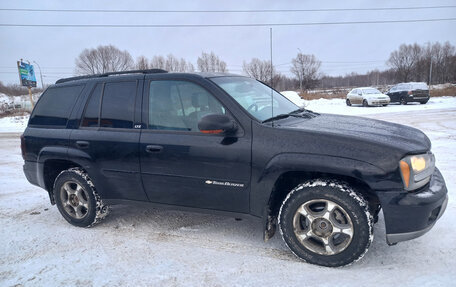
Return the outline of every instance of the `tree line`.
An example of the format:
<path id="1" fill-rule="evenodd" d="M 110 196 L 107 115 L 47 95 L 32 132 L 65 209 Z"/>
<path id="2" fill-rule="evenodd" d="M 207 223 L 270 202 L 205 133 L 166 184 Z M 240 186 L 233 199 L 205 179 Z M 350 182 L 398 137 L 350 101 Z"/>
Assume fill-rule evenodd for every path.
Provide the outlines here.
<path id="1" fill-rule="evenodd" d="M 400 82 L 418 81 L 436 84 L 456 81 L 456 48 L 448 42 L 442 44 L 438 42 L 433 44 L 429 43 L 423 45 L 413 44 L 403 44 L 396 50 L 392 52 L 386 62 L 388 69 L 382 71 L 378 70 L 370 71 L 364 74 L 351 73 L 341 76 L 328 76 L 321 72 L 322 62 L 313 54 L 298 53 L 291 61 L 290 72 L 292 76 L 282 75 L 270 61 L 254 58 L 249 61 L 244 61 L 242 67 L 243 73 L 268 84 L 279 90 L 306 90 L 320 88 L 390 85 Z M 83 50 L 76 60 L 76 74 L 92 74 L 135 69 L 162 69 L 172 72 L 229 72 L 226 62 L 213 52 L 204 52 L 196 59 L 196 69 L 191 61 L 170 54 L 166 56 L 156 55 L 151 58 L 140 56 L 134 61 L 128 51 L 123 51 L 111 45 Z"/>
<path id="2" fill-rule="evenodd" d="M 395 84 L 401 82 L 417 81 L 438 84 L 452 82 L 456 82 L 456 48 L 448 42 L 442 43 L 437 42 L 422 45 L 414 44 L 401 44 L 397 50 L 392 52 L 386 62 L 388 68 L 384 70 L 374 70 L 363 74 L 351 73 L 341 76 L 328 76 L 321 72 L 322 62 L 313 54 L 298 53 L 290 62 L 290 75 L 285 75 L 277 71 L 276 67 L 268 60 L 263 60 L 256 58 L 243 62 L 242 69 L 244 74 L 261 81 L 280 91 L 289 90 L 299 90 L 303 91 L 318 88 L 352 87 L 361 86 L 382 86 Z M 191 61 L 169 54 L 165 56 L 161 55 L 155 55 L 150 58 L 140 55 L 135 61 L 128 51 L 119 49 L 112 45 L 107 45 L 89 49 L 84 49 L 75 60 L 75 73 L 79 75 L 95 74 L 136 69 L 140 70 L 157 68 L 173 72 L 229 72 L 226 62 L 213 52 L 202 52 L 196 61 L 196 68 Z M 27 94 L 27 89 L 16 85 L 6 85 L 0 84 L 0 93 L 11 95 L 20 95 Z"/>

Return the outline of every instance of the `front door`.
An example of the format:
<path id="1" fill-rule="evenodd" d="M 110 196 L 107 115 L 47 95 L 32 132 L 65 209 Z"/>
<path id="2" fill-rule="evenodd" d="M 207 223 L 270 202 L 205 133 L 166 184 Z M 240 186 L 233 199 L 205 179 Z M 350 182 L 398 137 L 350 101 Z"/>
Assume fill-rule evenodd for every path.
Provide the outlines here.
<path id="1" fill-rule="evenodd" d="M 236 136 L 227 138 L 221 135 L 201 133 L 198 129 L 198 121 L 207 114 L 225 114 L 233 117 L 221 102 L 208 90 L 197 83 L 184 80 L 153 80 L 146 83 L 144 92 L 143 111 L 147 119 L 147 125 L 142 129 L 140 143 L 141 172 L 144 188 L 150 201 L 158 203 L 236 212 L 249 212 L 249 206 L 251 143 L 251 137 L 244 134 L 241 125 Z"/>

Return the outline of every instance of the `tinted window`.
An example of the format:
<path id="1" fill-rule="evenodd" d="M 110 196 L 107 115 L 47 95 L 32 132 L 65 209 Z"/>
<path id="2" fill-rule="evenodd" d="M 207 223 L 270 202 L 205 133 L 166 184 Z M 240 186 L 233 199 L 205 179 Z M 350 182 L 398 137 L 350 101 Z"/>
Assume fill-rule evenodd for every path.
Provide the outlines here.
<path id="1" fill-rule="evenodd" d="M 62 127 L 66 126 L 69 115 L 75 103 L 78 96 L 82 90 L 84 86 L 70 86 L 68 87 L 56 87 L 47 89 L 46 91 L 41 97 L 31 116 L 30 123 L 32 125 L 37 125 L 60 126 Z"/>
<path id="2" fill-rule="evenodd" d="M 91 95 L 89 100 L 86 106 L 84 115 L 83 120 L 81 125 L 87 127 L 97 127 L 98 125 L 99 116 L 101 99 L 102 88 L 102 84 L 100 83 L 98 84 L 97 84 Z"/>
<path id="3" fill-rule="evenodd" d="M 100 125 L 101 127 L 124 128 L 132 128 L 133 126 L 134 105 L 136 93 L 136 81 L 129 82 L 106 83 L 104 89 L 102 101 L 102 107 Z"/>
<path id="4" fill-rule="evenodd" d="M 182 81 L 153 81 L 150 83 L 149 104 L 149 129 L 171 130 L 194 131 L 199 131 L 198 126 L 198 121 L 207 114 L 225 114 L 225 109 L 210 93 L 200 86 L 190 82 Z"/>

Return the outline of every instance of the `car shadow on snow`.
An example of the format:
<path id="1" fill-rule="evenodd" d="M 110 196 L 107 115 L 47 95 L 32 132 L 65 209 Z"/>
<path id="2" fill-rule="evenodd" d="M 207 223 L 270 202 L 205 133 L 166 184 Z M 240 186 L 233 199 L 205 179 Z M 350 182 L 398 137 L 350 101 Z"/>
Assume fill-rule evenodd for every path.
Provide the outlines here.
<path id="1" fill-rule="evenodd" d="M 262 221 L 255 218 L 248 218 L 238 221 L 231 217 L 174 210 L 152 207 L 145 205 L 137 206 L 117 205 L 112 207 L 111 213 L 97 228 L 110 229 L 122 237 L 122 233 L 135 236 L 146 236 L 147 240 L 161 242 L 173 242 L 192 245 L 197 244 L 202 247 L 237 253 L 247 252 L 251 255 L 273 258 L 287 261 L 302 262 L 287 249 L 278 230 L 274 237 L 267 242 L 263 241 Z M 408 261 L 406 256 L 410 256 L 410 244 L 416 247 L 417 241 L 403 243 L 393 246 L 388 246 L 385 239 L 384 217 L 380 214 L 379 222 L 374 225 L 374 240 L 367 253 L 359 262 L 341 269 L 361 269 L 374 267 L 385 268 L 401 265 L 402 260 Z"/>

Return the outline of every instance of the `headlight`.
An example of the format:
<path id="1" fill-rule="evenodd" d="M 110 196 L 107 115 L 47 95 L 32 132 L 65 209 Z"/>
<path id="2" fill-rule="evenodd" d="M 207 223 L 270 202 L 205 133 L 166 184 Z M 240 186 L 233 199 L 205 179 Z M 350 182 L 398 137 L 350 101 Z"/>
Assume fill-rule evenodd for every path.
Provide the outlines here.
<path id="1" fill-rule="evenodd" d="M 428 183 L 434 171 L 435 167 L 435 156 L 430 152 L 425 154 L 415 155 L 408 156 L 402 159 L 399 163 L 402 178 L 404 185 L 405 190 L 409 191 L 418 189 Z"/>

